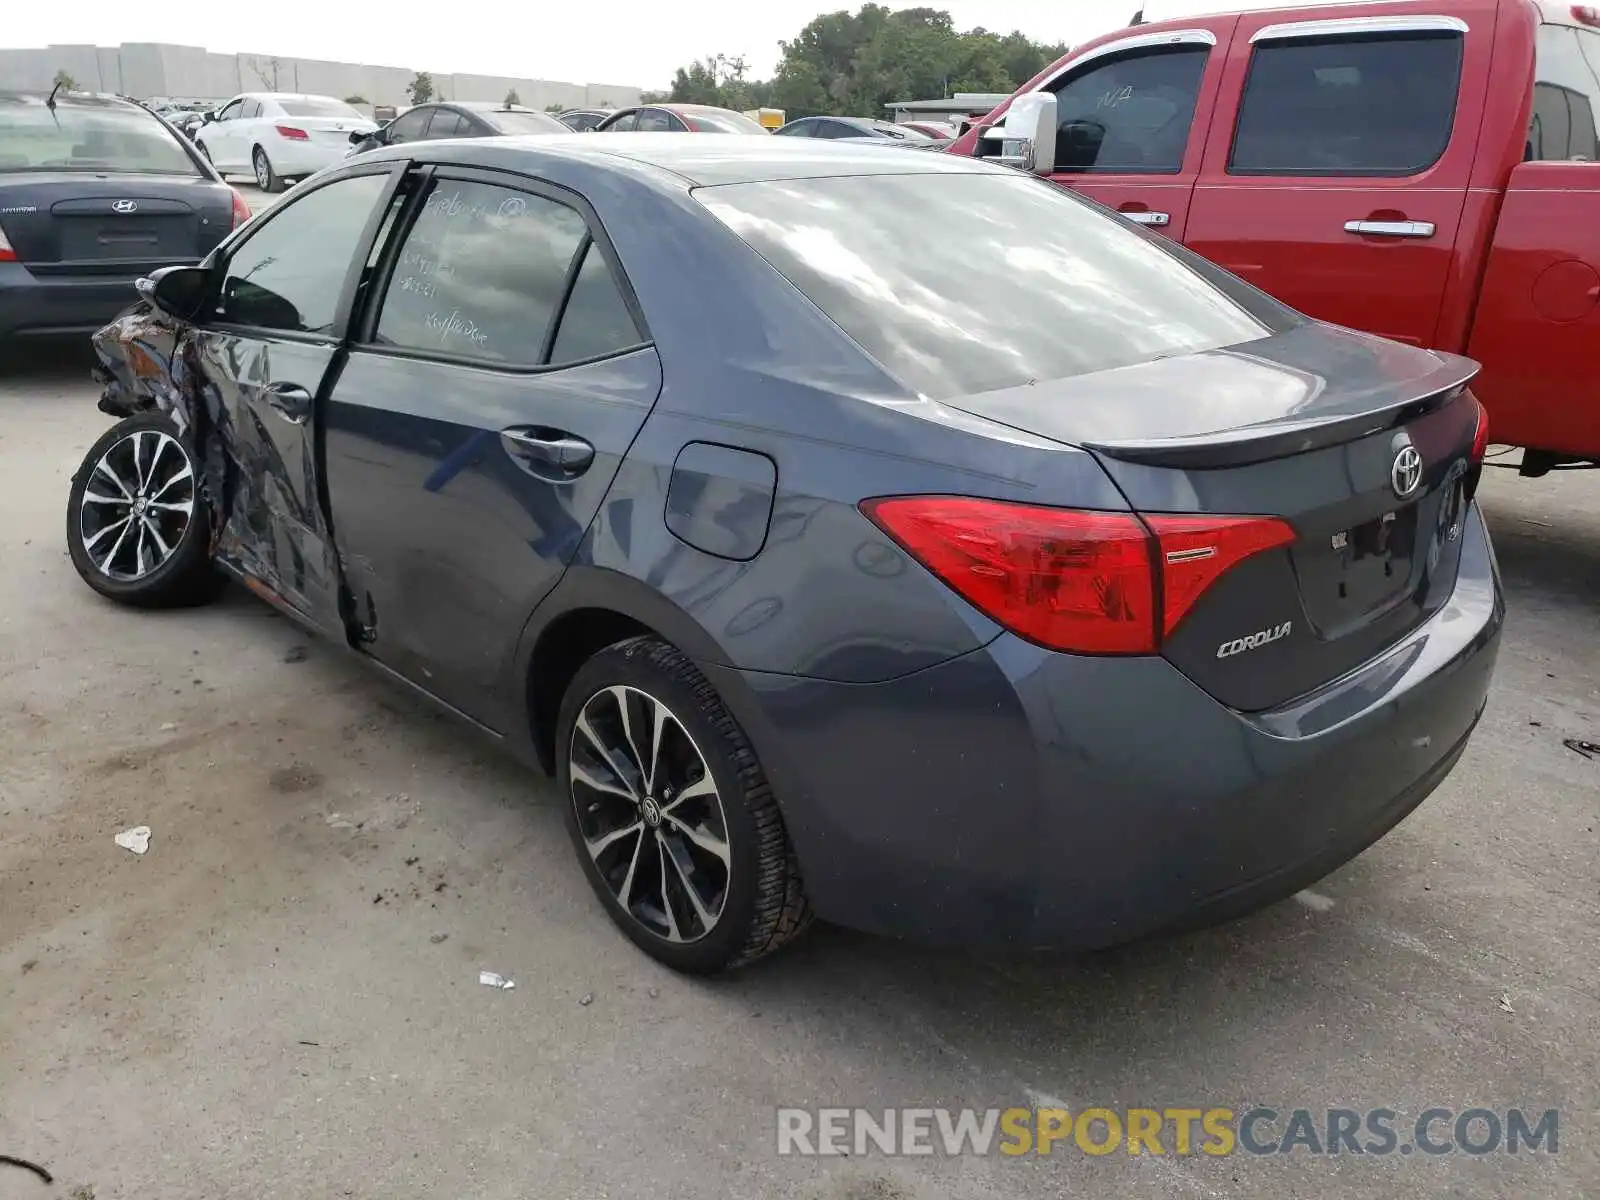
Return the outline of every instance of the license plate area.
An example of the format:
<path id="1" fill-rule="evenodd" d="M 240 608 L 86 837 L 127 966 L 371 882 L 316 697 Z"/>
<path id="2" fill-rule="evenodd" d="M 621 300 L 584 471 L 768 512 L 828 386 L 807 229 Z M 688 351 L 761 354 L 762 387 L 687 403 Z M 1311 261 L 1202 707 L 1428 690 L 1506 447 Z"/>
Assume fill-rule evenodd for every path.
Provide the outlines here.
<path id="1" fill-rule="evenodd" d="M 1419 533 L 1419 506 L 1414 504 L 1391 510 L 1360 524 L 1307 537 L 1294 549 L 1293 558 L 1307 615 L 1325 636 L 1337 636 L 1345 628 L 1383 612 L 1414 591 Z"/>

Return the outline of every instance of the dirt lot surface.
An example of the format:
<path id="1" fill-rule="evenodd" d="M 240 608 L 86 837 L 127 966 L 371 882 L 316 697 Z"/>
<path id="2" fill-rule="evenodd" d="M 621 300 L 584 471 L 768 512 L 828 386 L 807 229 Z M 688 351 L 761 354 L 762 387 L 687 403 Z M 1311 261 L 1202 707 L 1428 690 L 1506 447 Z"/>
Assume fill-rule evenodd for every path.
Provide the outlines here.
<path id="1" fill-rule="evenodd" d="M 552 789 L 237 591 L 209 610 L 161 616 L 118 610 L 80 584 L 63 549 L 64 499 L 78 457 L 104 427 L 81 355 L 11 361 L 0 382 L 0 1151 L 48 1166 L 55 1186 L 0 1163 L 0 1196 L 193 1199 L 799 1197 L 811 1200 L 1103 1196 L 1579 1197 L 1600 1195 L 1600 765 L 1563 746 L 1563 738 L 1600 740 L 1600 474 L 1569 473 L 1531 482 L 1492 472 L 1486 501 L 1512 605 L 1491 708 L 1461 765 L 1435 796 L 1385 840 L 1302 898 L 1222 929 L 1084 959 L 987 959 L 936 953 L 825 928 L 767 965 L 718 982 L 691 982 L 654 967 L 612 929 L 577 871 Z M 1069 1147 L 1024 1158 L 778 1158 L 774 1105 L 1027 1105 L 1395 1108 L 1409 1120 L 1428 1107 L 1560 1109 L 1559 1154 L 1484 1157 L 1092 1158 Z M 113 845 L 113 834 L 139 824 L 155 831 L 142 858 Z M 514 991 L 479 986 L 480 968 L 514 978 Z"/>

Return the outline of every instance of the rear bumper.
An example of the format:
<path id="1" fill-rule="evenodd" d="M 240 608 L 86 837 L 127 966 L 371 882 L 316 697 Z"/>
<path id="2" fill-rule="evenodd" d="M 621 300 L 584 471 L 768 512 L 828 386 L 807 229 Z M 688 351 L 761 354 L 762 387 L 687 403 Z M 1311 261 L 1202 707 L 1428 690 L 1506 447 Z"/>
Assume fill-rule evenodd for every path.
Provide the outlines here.
<path id="1" fill-rule="evenodd" d="M 1224 918 L 1293 893 L 1363 851 L 1427 797 L 1458 759 L 1486 701 L 1505 612 L 1498 574 L 1477 509 L 1466 524 L 1459 582 L 1449 603 L 1397 645 L 1357 671 L 1280 710 L 1244 715 L 1219 704 L 1163 659 L 1096 659 L 1050 653 L 1007 635 L 968 655 L 883 685 L 849 685 L 707 668 L 744 723 L 773 779 L 816 910 L 824 918 L 877 932 L 948 944 L 1085 950 Z"/>
<path id="2" fill-rule="evenodd" d="M 69 335 L 88 334 L 98 330 L 138 298 L 134 286 L 134 277 L 76 276 L 36 276 L 21 263 L 0 263 L 0 337 Z"/>
<path id="3" fill-rule="evenodd" d="M 342 161 L 351 144 L 346 140 L 338 142 L 301 142 L 280 138 L 275 138 L 264 142 L 263 146 L 276 173 L 281 176 L 301 176 L 313 174 Z"/>

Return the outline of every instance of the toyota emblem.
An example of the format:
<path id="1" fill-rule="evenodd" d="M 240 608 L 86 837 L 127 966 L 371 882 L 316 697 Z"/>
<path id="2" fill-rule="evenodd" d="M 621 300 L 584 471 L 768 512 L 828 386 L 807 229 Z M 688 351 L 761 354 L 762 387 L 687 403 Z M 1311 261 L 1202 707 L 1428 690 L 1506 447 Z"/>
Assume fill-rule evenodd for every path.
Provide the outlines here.
<path id="1" fill-rule="evenodd" d="M 1419 452 L 1412 446 L 1406 445 L 1396 455 L 1391 466 L 1391 485 L 1396 496 L 1401 499 L 1407 499 L 1416 492 L 1422 480 L 1423 464 Z"/>
<path id="2" fill-rule="evenodd" d="M 121 199 L 113 202 L 112 207 L 113 211 L 120 214 L 128 214 L 136 212 L 138 207 L 136 201 L 129 199 Z"/>

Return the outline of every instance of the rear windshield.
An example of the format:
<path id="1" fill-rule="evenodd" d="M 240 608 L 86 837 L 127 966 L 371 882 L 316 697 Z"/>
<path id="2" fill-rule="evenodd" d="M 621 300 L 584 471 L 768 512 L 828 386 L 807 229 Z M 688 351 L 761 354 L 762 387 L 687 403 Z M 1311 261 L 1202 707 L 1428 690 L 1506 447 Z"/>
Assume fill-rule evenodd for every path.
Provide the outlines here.
<path id="1" fill-rule="evenodd" d="M 365 119 L 364 115 L 349 104 L 329 98 L 303 97 L 299 98 L 281 98 L 276 101 L 286 116 L 301 117 L 328 117 L 346 119 Z"/>
<path id="2" fill-rule="evenodd" d="M 756 121 L 741 114 L 733 113 L 678 112 L 678 116 L 692 129 L 699 132 L 745 134 L 768 133 L 766 129 Z"/>
<path id="3" fill-rule="evenodd" d="M 935 400 L 1078 375 L 1259 339 L 1296 321 L 1292 314 L 1244 288 L 1230 295 L 1220 275 L 1210 278 L 1189 267 L 1145 233 L 1043 181 L 1004 170 L 991 173 L 882 175 L 773 181 L 698 188 L 697 199 L 766 259 L 904 385 Z"/>
<path id="4" fill-rule="evenodd" d="M 567 134 L 573 130 L 552 116 L 537 112 L 495 111 L 484 115 L 494 126 L 508 134 Z"/>
<path id="5" fill-rule="evenodd" d="M 0 174 L 39 170 L 200 175 L 199 169 L 176 136 L 156 118 L 142 110 L 118 104 L 95 104 L 78 101 L 58 102 L 53 112 L 42 101 L 0 97 Z"/>

